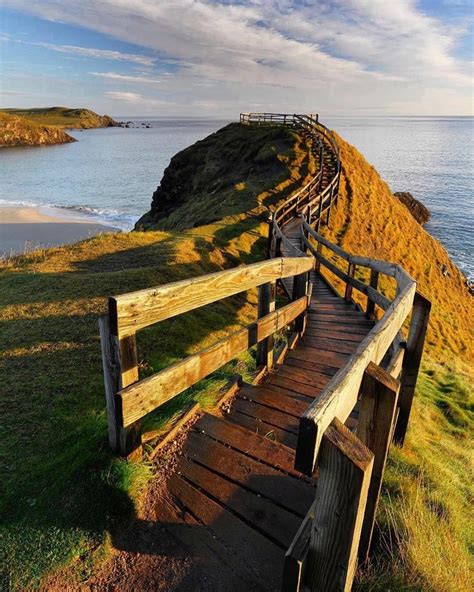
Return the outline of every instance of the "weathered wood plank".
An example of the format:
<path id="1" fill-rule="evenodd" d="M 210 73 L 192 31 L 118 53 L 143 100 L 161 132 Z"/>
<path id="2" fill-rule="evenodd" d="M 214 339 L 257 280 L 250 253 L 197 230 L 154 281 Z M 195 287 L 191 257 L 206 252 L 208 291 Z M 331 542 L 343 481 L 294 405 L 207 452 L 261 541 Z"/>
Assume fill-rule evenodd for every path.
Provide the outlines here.
<path id="1" fill-rule="evenodd" d="M 369 489 L 359 548 L 359 561 L 365 561 L 369 552 L 384 472 L 392 434 L 392 426 L 394 421 L 400 383 L 380 367 L 370 363 L 365 371 L 361 386 L 361 396 L 356 433 L 357 437 L 374 453 L 374 462 Z"/>
<path id="2" fill-rule="evenodd" d="M 172 317 L 275 280 L 284 278 L 310 271 L 314 265 L 312 257 L 288 257 L 274 259 L 176 282 L 153 288 L 149 288 L 110 298 L 109 303 L 110 309 L 116 313 L 117 326 L 112 328 L 113 333 L 121 336 L 148 326 L 159 321 Z"/>
<path id="3" fill-rule="evenodd" d="M 312 524 L 308 562 L 308 586 L 310 590 L 329 592 L 350 592 L 357 562 L 357 553 L 373 463 L 373 454 L 338 420 L 334 419 L 324 434 L 318 463 L 319 476 L 315 502 L 315 516 Z"/>
<path id="4" fill-rule="evenodd" d="M 314 502 L 303 521 L 285 555 L 281 591 L 284 592 L 299 592 L 302 588 L 306 562 L 308 555 L 312 524 L 314 519 L 315 507 Z"/>
<path id="5" fill-rule="evenodd" d="M 258 293 L 258 318 L 264 317 L 275 310 L 276 282 L 271 282 L 259 286 Z M 258 365 L 266 366 L 270 370 L 273 365 L 273 353 L 274 343 L 273 334 L 270 334 L 269 336 L 260 342 L 257 347 L 257 354 L 256 359 Z"/>
<path id="6" fill-rule="evenodd" d="M 307 298 L 303 297 L 298 300 L 287 305 L 271 313 L 245 328 L 230 335 L 220 340 L 208 348 L 194 355 L 190 356 L 151 376 L 119 392 L 116 397 L 119 402 L 119 422 L 124 426 L 129 425 L 191 386 L 263 339 L 283 328 L 304 311 L 307 305 Z"/>
<path id="7" fill-rule="evenodd" d="M 260 419 L 246 415 L 235 410 L 234 409 L 227 419 L 232 422 L 247 429 L 252 432 L 272 441 L 280 443 L 294 450 L 296 447 L 297 439 L 297 435 L 293 433 L 268 423 Z"/>

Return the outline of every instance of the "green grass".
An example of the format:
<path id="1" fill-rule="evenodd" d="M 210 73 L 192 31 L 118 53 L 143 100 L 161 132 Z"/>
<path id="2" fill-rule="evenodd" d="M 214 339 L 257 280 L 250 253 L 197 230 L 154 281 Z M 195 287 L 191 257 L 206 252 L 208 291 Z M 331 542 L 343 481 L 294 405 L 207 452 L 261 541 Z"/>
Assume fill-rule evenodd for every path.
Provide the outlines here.
<path id="1" fill-rule="evenodd" d="M 2 109 L 3 112 L 25 118 L 34 122 L 39 125 L 66 128 L 75 128 L 80 129 L 84 128 L 107 127 L 107 122 L 112 119 L 100 115 L 88 109 L 80 108 L 56 107 L 49 107 L 45 108 L 36 108 L 20 109 L 14 108 Z"/>

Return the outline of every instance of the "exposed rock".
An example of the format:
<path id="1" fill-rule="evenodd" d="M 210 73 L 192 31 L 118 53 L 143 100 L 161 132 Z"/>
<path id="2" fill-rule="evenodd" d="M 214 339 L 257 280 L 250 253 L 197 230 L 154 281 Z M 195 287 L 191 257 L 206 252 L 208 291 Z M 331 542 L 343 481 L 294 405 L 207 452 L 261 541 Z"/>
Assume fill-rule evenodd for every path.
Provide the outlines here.
<path id="1" fill-rule="evenodd" d="M 429 221 L 431 215 L 428 209 L 409 192 L 397 192 L 393 194 L 401 201 L 410 212 L 418 223 L 422 225 Z"/>
<path id="2" fill-rule="evenodd" d="M 38 125 L 25 118 L 3 113 L 0 113 L 0 147 L 27 146 L 39 146 L 75 142 L 76 140 L 60 128 Z"/>

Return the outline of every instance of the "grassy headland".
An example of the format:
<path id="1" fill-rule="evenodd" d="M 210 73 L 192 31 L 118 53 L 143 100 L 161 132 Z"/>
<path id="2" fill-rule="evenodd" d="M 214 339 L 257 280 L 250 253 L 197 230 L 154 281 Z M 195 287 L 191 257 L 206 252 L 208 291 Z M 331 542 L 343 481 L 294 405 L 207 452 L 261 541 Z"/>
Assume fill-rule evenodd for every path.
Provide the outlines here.
<path id="1" fill-rule="evenodd" d="M 128 464 L 111 456 L 108 447 L 97 318 L 105 309 L 107 295 L 148 287 L 263 258 L 266 232 L 265 207 L 299 187 L 313 167 L 302 141 L 295 132 L 265 136 L 271 132 L 231 125 L 228 129 L 229 149 L 213 156 L 202 171 L 202 144 L 180 154 L 189 176 L 187 198 L 179 201 L 179 217 L 170 207 L 148 222 L 168 229 L 102 236 L 61 248 L 55 248 L 11 259 L 0 266 L 2 405 L 3 437 L 0 450 L 4 491 L 0 545 L 5 555 L 0 565 L 8 566 L 0 586 L 19 590 L 35 586 L 45 574 L 66 565 L 75 586 L 86 581 L 97 561 L 104 561 L 116 525 L 139 510 L 143 488 L 152 476 L 152 468 L 146 464 Z M 372 563 L 359 573 L 360 590 L 467 590 L 470 584 L 467 565 L 470 540 L 468 507 L 473 485 L 467 474 L 472 416 L 468 387 L 469 336 L 472 332 L 472 302 L 459 273 L 440 245 L 429 236 L 395 198 L 373 168 L 351 147 L 340 139 L 344 169 L 341 197 L 328 233 L 349 250 L 403 263 L 433 303 L 433 320 L 425 360 L 405 449 L 392 451 L 379 518 L 380 530 Z M 140 332 L 138 342 L 141 371 L 144 376 L 200 348 L 255 316 L 256 293 L 250 292 Z M 254 368 L 251 353 L 234 362 L 150 416 L 148 428 L 159 426 L 192 399 L 211 406 L 218 388 L 235 370 L 247 375 Z M 264 155 L 260 166 L 245 158 L 251 147 Z M 206 210 L 209 219 L 196 219 L 199 226 L 191 229 L 194 211 Z M 224 185 L 215 187 L 216 179 L 224 173 L 224 161 L 229 166 Z M 214 138 L 225 145 L 226 137 L 215 133 Z M 448 265 L 448 275 L 443 274 L 440 265 Z"/>
<path id="2" fill-rule="evenodd" d="M 46 108 L 34 108 L 22 109 L 12 108 L 2 109 L 3 112 L 25 118 L 43 126 L 51 126 L 68 129 L 84 129 L 112 127 L 118 125 L 110 116 L 106 115 L 102 116 L 88 109 L 82 108 L 54 107 L 48 107 Z"/>
<path id="3" fill-rule="evenodd" d="M 0 147 L 27 146 L 35 146 L 68 143 L 76 140 L 61 129 L 38 124 L 24 117 L 20 117 L 10 114 L 0 112 Z"/>

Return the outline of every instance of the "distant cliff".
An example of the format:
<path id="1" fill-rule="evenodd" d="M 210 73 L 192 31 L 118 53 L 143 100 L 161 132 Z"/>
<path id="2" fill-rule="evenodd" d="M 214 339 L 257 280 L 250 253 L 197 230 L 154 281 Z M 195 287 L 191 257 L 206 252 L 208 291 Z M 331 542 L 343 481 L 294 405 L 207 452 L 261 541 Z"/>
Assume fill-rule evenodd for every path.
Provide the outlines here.
<path id="1" fill-rule="evenodd" d="M 0 147 L 27 146 L 37 146 L 68 143 L 76 141 L 62 129 L 55 127 L 51 127 L 37 124 L 32 121 L 25 118 L 0 112 Z"/>
<path id="2" fill-rule="evenodd" d="M 3 109 L 2 112 L 26 118 L 38 124 L 69 129 L 85 129 L 115 127 L 119 125 L 114 119 L 107 115 L 100 115 L 88 109 L 82 108 L 52 107 L 46 108 L 16 109 L 14 108 L 8 109 Z"/>

